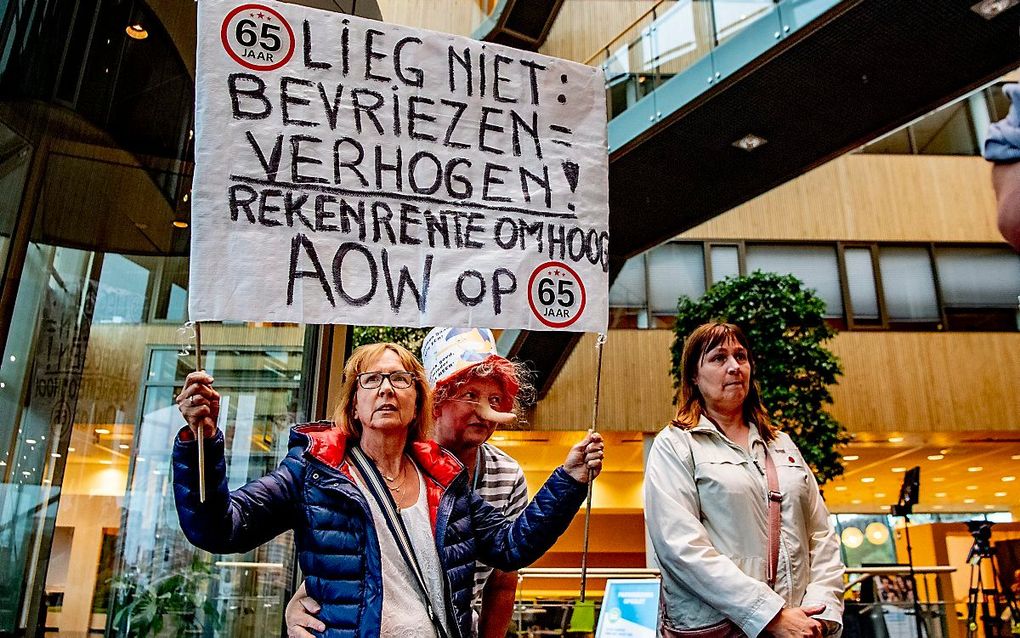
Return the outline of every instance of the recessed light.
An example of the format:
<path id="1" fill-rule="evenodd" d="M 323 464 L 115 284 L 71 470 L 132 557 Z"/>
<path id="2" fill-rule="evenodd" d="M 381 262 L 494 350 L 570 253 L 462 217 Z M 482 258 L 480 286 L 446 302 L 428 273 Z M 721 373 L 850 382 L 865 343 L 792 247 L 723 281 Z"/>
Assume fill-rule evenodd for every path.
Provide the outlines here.
<path id="1" fill-rule="evenodd" d="M 34 439 L 25 439 L 25 443 L 30 445 L 34 445 L 38 442 Z"/>
<path id="2" fill-rule="evenodd" d="M 848 455 L 841 458 L 845 461 L 854 461 L 859 460 L 860 457 L 857 455 Z"/>
<path id="3" fill-rule="evenodd" d="M 56 458 L 61 458 L 61 454 L 54 452 L 55 453 L 51 453 L 51 457 Z"/>
<path id="4" fill-rule="evenodd" d="M 935 497 L 940 498 L 946 497 L 947 493 L 945 492 L 938 492 L 934 494 Z"/>
<path id="5" fill-rule="evenodd" d="M 971 498 L 967 498 L 969 499 L 964 499 L 964 503 L 971 504 L 976 502 L 975 499 Z"/>
<path id="6" fill-rule="evenodd" d="M 907 470 L 906 469 L 905 467 L 894 467 L 890 470 L 894 473 L 903 473 Z"/>
<path id="7" fill-rule="evenodd" d="M 968 467 L 968 471 L 974 473 L 979 472 L 983 470 L 983 466 L 971 466 L 973 467 Z"/>
<path id="8" fill-rule="evenodd" d="M 68 450 L 69 454 L 71 452 L 75 452 L 76 450 L 77 449 L 73 447 L 69 447 Z"/>
<path id="9" fill-rule="evenodd" d="M 944 509 L 944 506 L 940 505 L 936 505 L 931 509 L 940 510 Z"/>
<path id="10" fill-rule="evenodd" d="M 849 490 L 848 489 L 848 487 L 843 485 L 841 485 L 835 487 L 835 490 L 840 492 Z"/>
<path id="11" fill-rule="evenodd" d="M 974 485 L 968 485 L 967 487 L 966 485 L 966 490 L 971 491 L 976 491 L 978 488 L 978 486 Z"/>
<path id="12" fill-rule="evenodd" d="M 105 435 L 110 434 L 110 430 L 105 428 L 98 428 L 94 430 L 95 433 L 101 435 Z"/>
<path id="13" fill-rule="evenodd" d="M 987 20 L 990 20 L 1000 15 L 1020 2 L 1020 0 L 983 0 L 971 6 L 971 10 Z"/>
<path id="14" fill-rule="evenodd" d="M 855 499 L 850 502 L 853 504 L 860 504 L 863 502 L 859 499 Z"/>
<path id="15" fill-rule="evenodd" d="M 1004 482 L 1010 482 L 1015 481 L 1015 476 L 1009 475 L 1011 476 L 1003 476 L 1001 480 Z"/>
<path id="16" fill-rule="evenodd" d="M 934 482 L 944 482 L 946 478 L 942 477 L 933 477 L 932 480 Z"/>
<path id="17" fill-rule="evenodd" d="M 749 152 L 753 151 L 767 143 L 766 139 L 752 133 L 750 133 L 733 142 L 732 146 Z"/>
<path id="18" fill-rule="evenodd" d="M 119 449 L 125 450 L 130 449 L 130 445 L 124 444 L 120 444 L 118 445 Z"/>
<path id="19" fill-rule="evenodd" d="M 886 494 L 882 492 L 878 492 L 873 495 L 877 498 L 883 498 L 887 495 Z"/>
<path id="20" fill-rule="evenodd" d="M 890 506 L 888 505 L 881 505 L 880 508 L 881 510 L 886 511 L 890 509 Z"/>
<path id="21" fill-rule="evenodd" d="M 904 441 L 904 437 L 900 436 L 894 436 L 887 438 L 888 442 L 893 443 L 899 443 Z"/>
<path id="22" fill-rule="evenodd" d="M 1013 455 L 1011 456 L 1011 460 L 1020 460 L 1020 454 L 1016 454 L 1018 455 Z"/>
<path id="23" fill-rule="evenodd" d="M 100 460 L 100 463 L 106 465 L 111 465 L 114 463 L 110 460 Z"/>
<path id="24" fill-rule="evenodd" d="M 128 36 L 137 40 L 145 40 L 148 36 L 148 32 L 139 22 L 126 27 L 125 30 Z"/>
<path id="25" fill-rule="evenodd" d="M 873 477 L 864 477 L 860 479 L 862 483 L 873 483 L 876 479 Z"/>
<path id="26" fill-rule="evenodd" d="M 189 225 L 187 221 L 181 220 L 174 220 L 172 223 L 173 226 L 180 229 L 188 228 Z"/>
<path id="27" fill-rule="evenodd" d="M 993 494 L 997 497 L 1004 497 L 1008 495 L 1008 493 L 1006 492 L 996 492 Z"/>
<path id="28" fill-rule="evenodd" d="M 931 461 L 936 461 L 944 459 L 944 455 L 942 454 L 934 454 L 936 455 L 931 455 L 927 456 L 927 459 Z"/>
<path id="29" fill-rule="evenodd" d="M 507 437 L 503 436 L 494 436 L 493 435 L 492 440 L 497 441 L 505 441 Z"/>

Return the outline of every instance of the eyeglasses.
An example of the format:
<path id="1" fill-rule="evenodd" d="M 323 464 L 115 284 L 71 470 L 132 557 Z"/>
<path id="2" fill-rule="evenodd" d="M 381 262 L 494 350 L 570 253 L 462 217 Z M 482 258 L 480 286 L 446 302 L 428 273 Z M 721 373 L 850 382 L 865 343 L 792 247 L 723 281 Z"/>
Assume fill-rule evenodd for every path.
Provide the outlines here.
<path id="1" fill-rule="evenodd" d="M 415 377 L 413 373 L 405 371 L 399 371 L 390 373 L 374 372 L 366 372 L 357 375 L 358 382 L 360 387 L 367 390 L 379 388 L 382 384 L 384 379 L 388 380 L 393 388 L 398 389 L 406 389 L 411 387 Z"/>

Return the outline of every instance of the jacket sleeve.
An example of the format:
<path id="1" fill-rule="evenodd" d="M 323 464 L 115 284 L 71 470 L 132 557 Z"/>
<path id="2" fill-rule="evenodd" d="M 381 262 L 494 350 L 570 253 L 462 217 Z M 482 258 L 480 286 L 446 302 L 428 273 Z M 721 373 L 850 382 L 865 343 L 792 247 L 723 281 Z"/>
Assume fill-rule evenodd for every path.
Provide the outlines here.
<path id="1" fill-rule="evenodd" d="M 833 623 L 841 630 L 842 626 L 843 600 L 843 583 L 844 567 L 840 558 L 839 543 L 834 530 L 829 521 L 829 513 L 821 497 L 814 474 L 798 450 L 796 455 L 810 478 L 806 498 L 802 505 L 805 527 L 808 533 L 809 563 L 809 580 L 802 603 L 803 607 L 822 603 L 826 607 L 825 611 L 814 617 Z M 792 442 L 788 444 L 794 449 L 798 449 Z M 830 630 L 830 634 L 839 633 Z"/>
<path id="2" fill-rule="evenodd" d="M 556 469 L 523 512 L 515 518 L 508 518 L 497 509 L 481 499 L 474 490 L 469 490 L 470 508 L 478 555 L 478 561 L 504 571 L 514 571 L 531 564 L 545 553 L 568 527 L 587 494 L 587 486 L 573 479 L 561 467 Z"/>
<path id="3" fill-rule="evenodd" d="M 646 462 L 644 488 L 646 526 L 661 570 L 735 623 L 749 636 L 756 637 L 784 606 L 784 599 L 769 588 L 767 584 L 745 574 L 726 556 L 719 553 L 712 544 L 700 519 L 700 508 L 688 440 L 660 435 L 655 439 Z M 739 513 L 734 512 L 734 533 L 740 533 Z"/>
<path id="4" fill-rule="evenodd" d="M 243 553 L 251 550 L 294 527 L 299 515 L 298 505 L 303 469 L 296 447 L 274 471 L 232 492 L 228 489 L 224 456 L 224 435 L 219 431 L 214 438 L 205 441 L 206 478 L 207 496 L 205 503 L 199 502 L 197 456 L 197 441 L 183 441 L 180 436 L 176 437 L 172 458 L 174 497 L 180 523 L 186 537 L 193 545 L 210 552 L 220 554 Z"/>

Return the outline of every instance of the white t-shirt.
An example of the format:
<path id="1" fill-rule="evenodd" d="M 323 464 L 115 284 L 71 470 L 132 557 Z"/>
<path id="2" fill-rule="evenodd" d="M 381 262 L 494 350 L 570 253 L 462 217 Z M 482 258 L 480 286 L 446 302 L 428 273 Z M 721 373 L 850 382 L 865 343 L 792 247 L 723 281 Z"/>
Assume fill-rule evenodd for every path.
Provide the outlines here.
<path id="1" fill-rule="evenodd" d="M 368 492 L 360 475 L 354 470 L 353 475 L 356 483 L 365 495 L 372 515 L 380 546 L 383 587 L 383 596 L 380 638 L 435 638 L 436 633 L 420 595 L 416 577 L 404 560 L 382 512 L 375 500 Z M 430 520 L 424 478 L 412 462 L 413 467 L 419 478 L 419 493 L 416 503 L 399 511 L 425 579 L 433 609 L 449 635 L 443 575 Z"/>

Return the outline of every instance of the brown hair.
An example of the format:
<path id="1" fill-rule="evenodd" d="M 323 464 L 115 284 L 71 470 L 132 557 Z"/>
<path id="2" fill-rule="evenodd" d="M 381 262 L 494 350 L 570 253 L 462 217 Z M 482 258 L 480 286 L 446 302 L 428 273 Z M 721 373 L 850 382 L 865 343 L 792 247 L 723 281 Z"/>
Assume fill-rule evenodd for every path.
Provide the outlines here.
<path id="1" fill-rule="evenodd" d="M 761 400 L 760 389 L 755 373 L 756 369 L 752 349 L 746 336 L 737 325 L 717 321 L 703 324 L 692 331 L 685 341 L 681 359 L 682 377 L 680 383 L 677 412 L 671 424 L 684 429 L 689 429 L 697 425 L 704 411 L 704 399 L 694 381 L 699 368 L 707 353 L 721 344 L 734 340 L 746 349 L 750 367 L 749 392 L 743 403 L 743 416 L 746 422 L 756 424 L 763 441 L 769 442 L 775 439 L 777 432 Z"/>
<path id="2" fill-rule="evenodd" d="M 432 393 L 428 386 L 423 366 L 413 354 L 401 345 L 388 342 L 362 345 L 355 349 L 345 364 L 340 390 L 340 401 L 334 413 L 335 426 L 352 441 L 360 440 L 363 425 L 354 417 L 355 398 L 358 387 L 357 375 L 365 371 L 366 366 L 389 350 L 397 355 L 405 370 L 412 373 L 414 377 L 414 386 L 417 392 L 414 418 L 408 428 L 407 444 L 431 438 L 433 424 L 432 405 Z"/>

